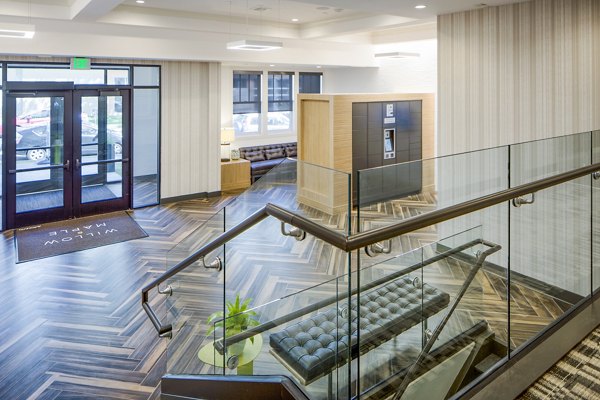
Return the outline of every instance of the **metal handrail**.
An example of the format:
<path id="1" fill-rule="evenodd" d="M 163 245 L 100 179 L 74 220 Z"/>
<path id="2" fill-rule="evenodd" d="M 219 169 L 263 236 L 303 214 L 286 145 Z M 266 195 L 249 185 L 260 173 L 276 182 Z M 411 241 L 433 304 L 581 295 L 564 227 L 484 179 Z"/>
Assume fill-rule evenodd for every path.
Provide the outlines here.
<path id="1" fill-rule="evenodd" d="M 142 290 L 142 305 L 154 326 L 161 336 L 169 336 L 172 329 L 171 324 L 163 325 L 151 307 L 148 302 L 148 292 L 194 263 L 269 216 L 296 227 L 346 252 L 355 250 L 445 221 L 505 202 L 521 196 L 536 192 L 557 185 L 600 171 L 600 162 L 591 165 L 518 186 L 441 209 L 406 219 L 396 224 L 348 236 L 329 229 L 291 211 L 270 203 L 267 204 L 233 228 L 225 232 L 193 253 L 147 285 Z"/>

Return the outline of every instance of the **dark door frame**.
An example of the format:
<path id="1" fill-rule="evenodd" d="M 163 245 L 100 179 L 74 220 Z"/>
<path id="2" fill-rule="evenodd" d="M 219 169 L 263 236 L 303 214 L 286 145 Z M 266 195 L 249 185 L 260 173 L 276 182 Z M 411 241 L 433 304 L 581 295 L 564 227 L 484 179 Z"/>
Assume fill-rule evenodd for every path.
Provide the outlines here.
<path id="1" fill-rule="evenodd" d="M 131 208 L 131 189 L 132 183 L 130 158 L 131 154 L 131 92 L 129 88 L 112 90 L 108 88 L 96 89 L 76 89 L 72 82 L 14 82 L 6 85 L 6 123 L 4 138 L 2 147 L 5 155 L 4 160 L 6 166 L 2 188 L 5 201 L 3 212 L 5 213 L 4 224 L 7 229 L 89 215 Z M 16 121 L 9 121 L 9 116 L 16 116 L 16 97 L 64 97 L 63 146 L 63 164 L 39 168 L 50 169 L 55 176 L 58 170 L 63 172 L 63 207 L 40 210 L 17 214 L 16 209 L 16 140 Z M 81 98 L 87 96 L 122 96 L 122 145 L 121 160 L 111 157 L 91 164 L 98 164 L 99 170 L 106 170 L 108 165 L 122 164 L 122 197 L 118 198 L 81 204 L 81 186 L 84 182 L 81 175 L 81 159 L 81 134 L 76 135 L 75 132 L 81 132 Z"/>
<path id="2" fill-rule="evenodd" d="M 98 162 L 83 163 L 81 151 L 81 141 L 82 135 L 73 134 L 73 160 L 74 166 L 73 181 L 73 216 L 77 217 L 127 209 L 131 207 L 131 180 L 130 155 L 131 151 L 130 116 L 130 103 L 131 91 L 127 89 L 108 90 L 104 89 L 83 89 L 74 91 L 73 102 L 73 132 L 82 132 L 81 109 L 81 98 L 86 97 L 93 97 L 106 98 L 110 96 L 122 96 L 122 144 L 121 159 L 117 159 L 111 154 L 101 151 L 101 141 L 99 136 L 98 144 Z M 99 172 L 96 176 L 104 179 L 108 168 L 113 167 L 120 162 L 122 167 L 122 194 L 121 198 L 104 200 L 87 203 L 81 203 L 81 186 L 89 184 L 93 178 L 82 176 L 81 171 L 84 165 L 97 165 Z M 107 115 L 106 102 L 99 101 L 99 114 Z M 107 140 L 107 130 L 99 122 L 98 126 L 99 130 L 98 134 Z"/>
<path id="3" fill-rule="evenodd" d="M 23 98 L 47 97 L 64 99 L 63 108 L 63 141 L 62 162 L 52 165 L 39 167 L 40 170 L 49 170 L 53 178 L 58 179 L 62 178 L 63 206 L 40 210 L 36 210 L 17 214 L 16 197 L 18 186 L 17 182 L 16 157 L 16 121 L 14 120 L 6 126 L 3 142 L 5 162 L 7 167 L 4 176 L 6 220 L 6 225 L 10 227 L 23 226 L 68 218 L 72 207 L 72 196 L 70 192 L 72 184 L 71 164 L 69 160 L 73 157 L 70 153 L 71 148 L 72 125 L 67 113 L 72 107 L 72 91 L 63 89 L 65 86 L 57 85 L 53 88 L 45 85 L 44 89 L 30 92 L 12 90 L 6 94 L 7 101 L 6 108 L 7 116 L 16 116 L 16 98 Z"/>

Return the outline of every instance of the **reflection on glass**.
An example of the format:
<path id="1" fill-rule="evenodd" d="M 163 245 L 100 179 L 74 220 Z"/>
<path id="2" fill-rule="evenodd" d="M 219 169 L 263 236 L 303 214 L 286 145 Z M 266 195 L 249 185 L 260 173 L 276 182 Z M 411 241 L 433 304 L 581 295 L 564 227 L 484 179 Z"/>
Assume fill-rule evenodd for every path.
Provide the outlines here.
<path id="1" fill-rule="evenodd" d="M 129 68 L 126 69 L 121 69 L 107 70 L 107 85 L 129 85 Z"/>
<path id="2" fill-rule="evenodd" d="M 122 96 L 90 96 L 81 98 L 82 119 L 81 140 L 81 170 L 82 182 L 81 195 L 82 203 L 87 203 L 119 198 L 123 196 L 122 162 L 102 163 L 98 162 L 122 159 L 122 128 L 123 124 L 122 107 Z"/>
<path id="3" fill-rule="evenodd" d="M 82 167 L 82 182 L 81 195 L 82 203 L 86 203 L 121 198 L 123 194 L 122 162 L 119 162 L 104 164 L 98 164 L 91 166 L 86 166 Z"/>
<path id="4" fill-rule="evenodd" d="M 39 210 L 63 206 L 63 194 L 64 186 L 62 170 L 58 170 L 57 173 L 53 173 L 57 170 L 45 170 L 41 171 L 17 173 L 16 200 L 16 209 L 17 213 Z"/>
<path id="5" fill-rule="evenodd" d="M 291 129 L 292 113 L 291 111 L 283 111 L 279 112 L 268 112 L 268 121 L 267 123 L 269 131 L 286 130 Z"/>
<path id="6" fill-rule="evenodd" d="M 247 135 L 259 132 L 260 120 L 260 113 L 249 113 L 247 114 L 233 114 L 233 124 L 235 131 L 235 135 Z"/>
<path id="7" fill-rule="evenodd" d="M 134 66 L 134 86 L 158 86 L 160 82 L 160 71 L 159 67 L 144 67 Z"/>
<path id="8" fill-rule="evenodd" d="M 64 97 L 46 97 L 16 98 L 16 171 L 31 170 L 29 171 L 16 173 L 16 203 L 17 213 L 32 211 L 63 206 L 63 168 L 43 169 L 47 166 L 63 165 L 64 109 Z"/>
<path id="9" fill-rule="evenodd" d="M 3 119 L 4 121 L 3 114 L 3 92 L 4 91 L 0 90 L 0 165 L 3 165 L 2 139 L 3 125 Z M 2 195 L 0 192 L 0 210 L 3 206 L 3 202 Z M 0 187 L 2 187 L 3 173 L 0 173 Z M 0 212 L 0 228 L 2 225 L 2 217 Z M 3 71 L 3 68 L 0 64 L 0 75 Z"/>
<path id="10" fill-rule="evenodd" d="M 556 186 L 535 193 L 535 200 L 533 204 L 510 208 L 510 234 L 511 238 L 510 257 L 511 279 L 511 342 L 515 348 L 521 346 L 575 305 L 590 293 L 591 282 L 590 235 L 590 212 L 591 196 L 588 176 Z M 534 317 L 536 322 L 524 324 L 520 321 Z M 535 167 L 531 173 L 538 174 L 539 170 Z M 523 179 L 527 179 L 528 175 L 523 175 Z"/>
<path id="11" fill-rule="evenodd" d="M 135 145 L 133 149 L 133 208 L 158 204 L 158 189 L 159 121 L 159 89 L 135 89 L 133 94 L 134 98 L 133 125 L 133 141 Z"/>
<path id="12" fill-rule="evenodd" d="M 7 69 L 7 81 L 31 81 L 35 82 L 39 81 L 52 82 L 73 82 L 76 84 L 104 84 L 104 69 L 76 70 L 70 70 L 68 67 L 64 68 L 37 68 L 12 66 Z"/>
<path id="13" fill-rule="evenodd" d="M 122 96 L 117 96 L 101 97 L 91 96 L 89 97 L 83 97 L 81 101 L 82 110 L 81 119 L 81 154 L 83 163 L 101 160 L 113 160 L 122 158 Z M 99 107 L 102 103 L 106 103 L 108 115 L 106 117 L 100 116 Z"/>

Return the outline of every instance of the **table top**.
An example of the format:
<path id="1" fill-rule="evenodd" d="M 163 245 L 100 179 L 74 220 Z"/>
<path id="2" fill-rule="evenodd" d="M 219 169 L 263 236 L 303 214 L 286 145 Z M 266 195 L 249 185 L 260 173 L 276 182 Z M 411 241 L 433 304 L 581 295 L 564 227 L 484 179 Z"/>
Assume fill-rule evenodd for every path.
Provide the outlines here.
<path id="1" fill-rule="evenodd" d="M 240 159 L 227 161 L 221 161 L 221 164 L 234 164 L 245 163 L 249 163 L 249 161 L 245 159 L 241 158 Z"/>
<path id="2" fill-rule="evenodd" d="M 256 335 L 253 342 L 246 338 L 246 344 L 242 353 L 239 355 L 238 366 L 241 366 L 252 362 L 259 354 L 263 344 L 262 335 Z M 205 363 L 218 367 L 223 368 L 223 360 L 227 361 L 226 357 L 218 353 L 214 347 L 214 342 L 210 341 L 209 343 L 201 347 L 198 353 L 198 358 Z"/>

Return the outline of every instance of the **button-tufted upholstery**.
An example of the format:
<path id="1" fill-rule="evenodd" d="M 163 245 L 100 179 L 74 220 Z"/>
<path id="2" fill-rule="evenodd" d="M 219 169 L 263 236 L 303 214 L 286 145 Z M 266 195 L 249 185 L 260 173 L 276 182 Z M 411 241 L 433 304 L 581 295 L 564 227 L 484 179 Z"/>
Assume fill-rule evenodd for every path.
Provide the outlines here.
<path id="1" fill-rule="evenodd" d="M 297 149 L 297 142 L 291 142 L 289 143 L 284 143 L 260 146 L 244 147 L 239 148 L 240 156 L 242 158 L 247 159 L 249 154 L 254 154 L 261 151 L 265 159 L 256 161 L 251 161 L 251 180 L 253 184 L 256 179 L 261 177 L 287 157 L 295 157 Z M 278 149 L 283 149 L 283 155 L 279 158 L 268 158 L 266 152 L 268 150 L 276 150 Z"/>
<path id="2" fill-rule="evenodd" d="M 279 332 L 270 335 L 270 344 L 274 352 L 308 384 L 318 378 L 327 374 L 347 360 L 347 348 L 350 340 L 353 358 L 358 355 L 356 316 L 357 318 L 357 298 L 351 300 L 351 327 L 348 329 L 348 319 L 343 307 L 330 309 L 319 313 L 312 317 L 289 326 Z M 421 288 L 413 285 L 413 277 L 404 276 L 378 288 L 360 294 L 360 350 L 361 354 L 403 332 L 446 307 L 449 302 L 449 295 L 427 284 Z"/>

